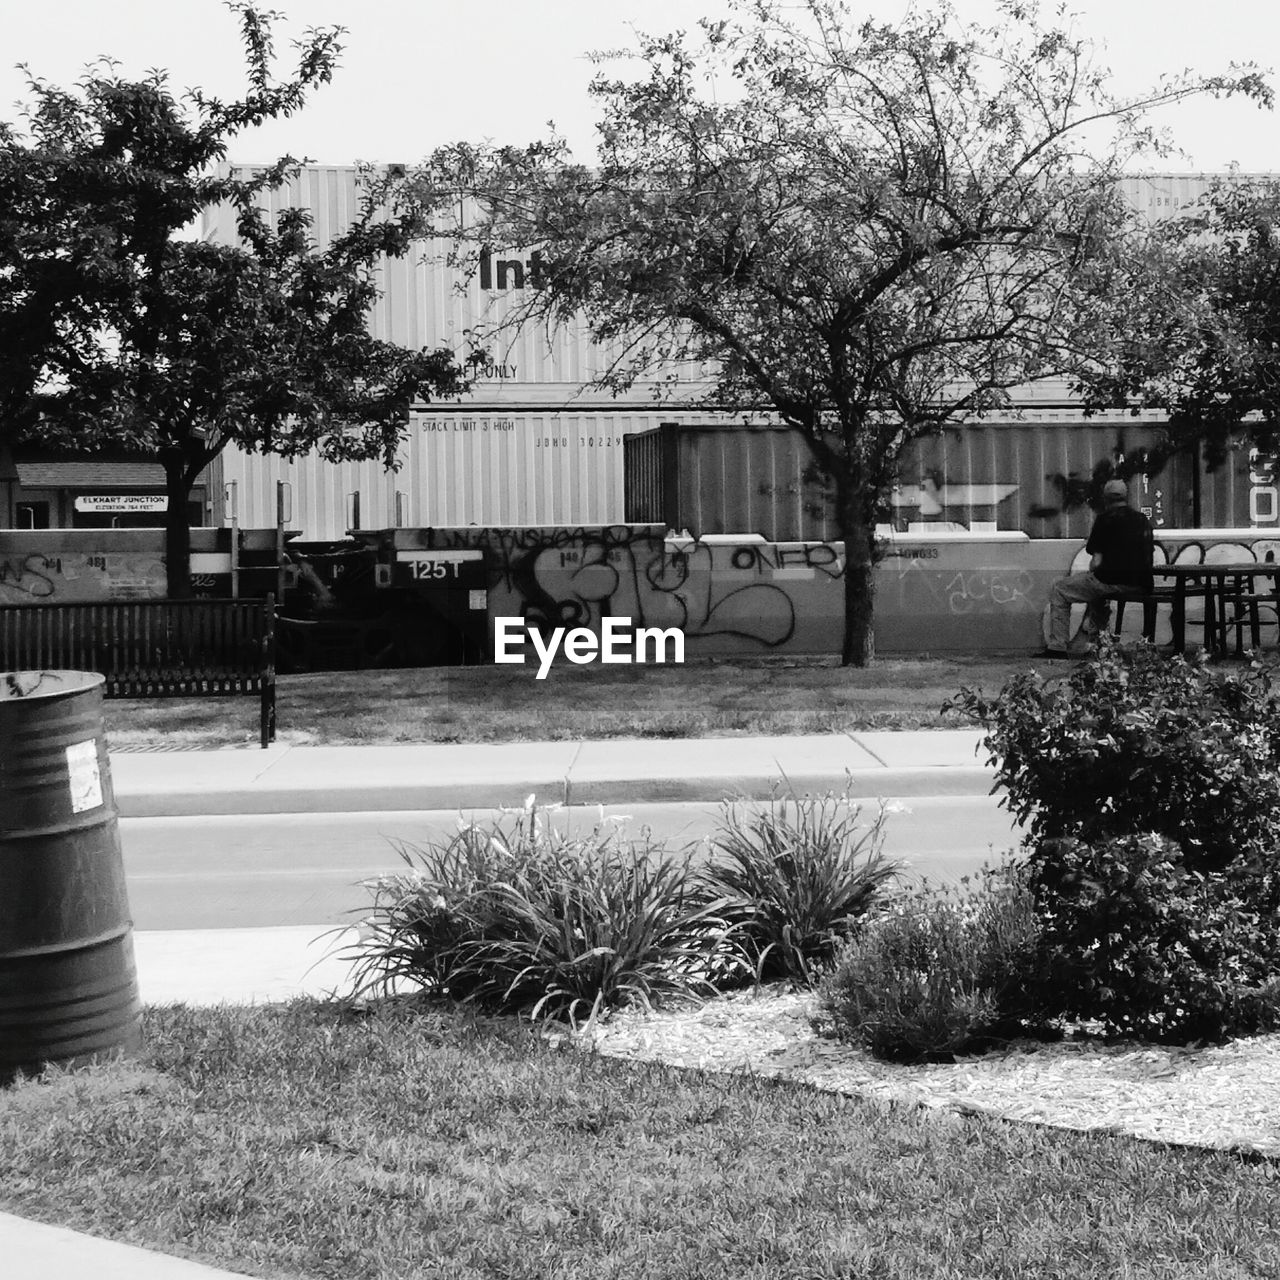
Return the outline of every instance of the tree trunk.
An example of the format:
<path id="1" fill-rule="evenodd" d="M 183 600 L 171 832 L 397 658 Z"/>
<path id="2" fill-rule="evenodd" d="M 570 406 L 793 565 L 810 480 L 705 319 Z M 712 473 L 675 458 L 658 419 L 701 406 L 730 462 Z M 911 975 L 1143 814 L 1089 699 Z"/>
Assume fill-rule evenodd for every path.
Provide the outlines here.
<path id="1" fill-rule="evenodd" d="M 841 657 L 843 666 L 865 667 L 871 665 L 875 657 L 873 614 L 873 566 L 869 563 L 853 563 L 849 556 L 850 539 L 845 537 L 846 555 L 844 575 L 844 624 Z"/>
<path id="2" fill-rule="evenodd" d="M 169 599 L 188 599 L 192 595 L 190 566 L 191 542 L 188 512 L 191 485 L 187 478 L 187 468 L 183 463 L 165 460 L 167 504 L 165 522 L 165 556 L 167 595 Z"/>
<path id="3" fill-rule="evenodd" d="M 875 653 L 873 615 L 874 569 L 872 553 L 873 529 L 859 514 L 857 499 L 838 501 L 839 524 L 844 544 L 844 621 L 841 657 L 843 666 L 867 667 L 874 661 Z"/>

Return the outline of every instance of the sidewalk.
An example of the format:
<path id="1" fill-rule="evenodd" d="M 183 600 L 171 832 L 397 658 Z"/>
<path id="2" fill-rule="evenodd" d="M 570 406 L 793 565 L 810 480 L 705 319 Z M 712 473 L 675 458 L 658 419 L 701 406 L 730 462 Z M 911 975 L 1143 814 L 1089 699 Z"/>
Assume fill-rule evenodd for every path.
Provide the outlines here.
<path id="1" fill-rule="evenodd" d="M 144 1004 L 182 1003 L 196 1005 L 282 1002 L 301 996 L 325 997 L 350 991 L 350 964 L 332 953 L 350 946 L 357 938 L 353 929 L 337 933 L 333 925 L 317 924 L 256 928 L 225 928 L 134 932 L 133 937 L 140 995 Z"/>
<path id="2" fill-rule="evenodd" d="M 716 803 L 727 797 L 766 798 L 781 785 L 802 792 L 848 791 L 853 797 L 988 794 L 994 777 L 981 752 L 979 730 L 930 730 L 922 731 L 701 739 L 624 739 L 503 744 L 413 744 L 365 746 L 275 746 L 221 751 L 112 753 L 110 766 L 121 817 L 494 808 L 521 805 L 530 793 L 541 802 L 577 805 L 695 802 Z"/>
<path id="3" fill-rule="evenodd" d="M 0 1256 L 5 1257 L 5 1280 L 235 1280 L 243 1274 L 230 1272 L 158 1252 L 112 1241 L 0 1212 Z"/>

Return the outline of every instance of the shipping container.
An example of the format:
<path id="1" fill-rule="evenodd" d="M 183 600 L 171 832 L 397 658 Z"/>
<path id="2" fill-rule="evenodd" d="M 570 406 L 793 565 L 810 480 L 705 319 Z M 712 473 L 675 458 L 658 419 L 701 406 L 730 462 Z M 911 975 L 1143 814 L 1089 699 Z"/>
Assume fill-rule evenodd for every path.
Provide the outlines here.
<path id="1" fill-rule="evenodd" d="M 1162 220 L 1191 209 L 1219 183 L 1267 182 L 1276 180 L 1277 174 L 1257 173 L 1145 173 L 1128 175 L 1119 180 L 1120 193 L 1134 211 L 1150 221 Z"/>
<path id="2" fill-rule="evenodd" d="M 1219 471 L 1207 473 L 1189 457 L 1175 457 L 1152 475 L 1141 474 L 1148 453 L 1160 440 L 1160 423 L 1138 421 L 1122 414 L 1070 419 L 1065 413 L 1037 409 L 1018 421 L 978 421 L 912 442 L 903 455 L 886 513 L 885 527 L 901 532 L 1018 531 L 1035 538 L 1083 538 L 1088 534 L 1100 485 L 1118 471 L 1130 480 L 1132 501 L 1160 528 L 1276 528 L 1279 515 L 1273 471 L 1247 452 L 1235 453 Z M 803 438 L 786 428 L 703 422 L 695 425 L 668 424 L 628 437 L 624 445 L 626 521 L 658 520 L 695 535 L 752 533 L 773 541 L 838 539 L 827 488 L 816 476 Z"/>
<path id="3" fill-rule="evenodd" d="M 839 537 L 824 487 L 813 476 L 810 454 L 800 437 L 786 427 L 704 423 L 686 426 L 668 422 L 651 431 L 629 436 L 624 443 L 625 519 L 632 524 L 658 520 L 674 531 L 687 531 L 695 535 L 752 533 L 771 541 L 828 540 Z"/>
<path id="4" fill-rule="evenodd" d="M 1101 414 L 1085 419 L 1078 413 L 1029 411 L 1019 421 L 978 420 L 914 442 L 904 453 L 892 502 L 891 524 L 898 530 L 949 522 L 971 529 L 1021 530 L 1034 538 L 1082 538 L 1087 536 L 1102 483 L 1116 473 L 1129 481 L 1131 502 L 1146 513 L 1156 528 L 1237 528 L 1275 524 L 1251 493 L 1249 453 L 1233 453 L 1221 468 L 1209 473 L 1194 455 L 1177 455 L 1156 468 L 1150 455 L 1164 434 L 1158 417 L 1135 418 L 1123 413 Z"/>
<path id="5" fill-rule="evenodd" d="M 310 455 L 291 461 L 228 449 L 222 454 L 223 508 L 216 518 L 230 519 L 226 496 L 232 491 L 241 525 L 268 526 L 276 520 L 277 483 L 285 482 L 285 517 L 290 529 L 300 530 L 305 539 L 327 541 L 343 537 L 349 529 L 418 526 L 616 524 L 623 520 L 623 441 L 628 435 L 654 428 L 664 415 L 636 412 L 560 413 L 453 409 L 414 414 L 394 472 L 375 462 L 334 464 Z M 695 423 L 699 415 L 688 414 L 676 419 Z"/>
<path id="6" fill-rule="evenodd" d="M 378 273 L 381 295 L 371 312 L 370 329 L 378 337 L 414 349 L 450 348 L 460 359 L 470 353 L 473 336 L 496 329 L 529 293 L 534 284 L 533 248 L 495 249 L 482 260 L 478 271 L 471 276 L 448 261 L 452 241 L 439 236 L 417 241 L 404 257 L 386 260 Z M 482 343 L 488 360 L 476 369 L 473 390 L 461 401 L 468 405 L 585 412 L 613 407 L 618 403 L 647 407 L 653 403 L 656 390 L 667 385 L 666 371 L 657 371 L 618 396 L 590 385 L 625 355 L 622 345 L 592 343 L 583 324 L 561 325 L 549 331 L 545 325 L 529 324 Z M 260 194 L 259 205 L 273 215 L 288 207 L 304 207 L 312 211 L 314 241 L 323 249 L 358 217 L 360 201 L 357 170 L 349 166 L 304 166 L 278 189 Z M 202 230 L 205 240 L 226 244 L 238 243 L 235 210 L 224 204 L 205 210 Z M 704 393 L 709 383 L 693 369 L 687 370 L 689 399 Z"/>
<path id="7" fill-rule="evenodd" d="M 809 461 L 795 437 L 779 430 L 709 432 L 684 464 L 646 435 L 662 423 L 705 424 L 709 415 L 690 404 L 710 386 L 704 377 L 689 376 L 676 403 L 657 403 L 657 372 L 616 399 L 591 385 L 620 353 L 593 345 L 581 325 L 548 332 L 531 324 L 495 345 L 462 402 L 421 407 L 414 415 L 395 472 L 374 463 L 330 464 L 310 455 L 293 462 L 228 450 L 221 461 L 223 484 L 211 485 L 212 522 L 228 522 L 230 492 L 242 526 L 275 523 L 277 483 L 286 482 L 287 522 L 309 539 L 339 539 L 349 528 L 406 525 L 568 525 L 665 518 L 673 528 L 760 533 L 785 540 L 835 536 L 824 493 L 808 476 Z M 1081 496 L 1097 471 L 1154 442 L 1159 423 L 1128 418 L 1082 421 L 1066 383 L 1050 380 L 1017 391 L 1024 418 L 1011 424 L 985 420 L 912 447 L 904 458 L 889 520 L 894 529 L 955 526 L 1023 530 L 1035 537 L 1081 537 L 1091 516 Z M 505 317 L 534 284 L 533 249 L 496 248 L 471 280 L 447 263 L 448 242 L 431 238 L 381 268 L 382 294 L 370 321 L 376 335 L 413 348 L 447 346 L 465 355 L 469 334 Z M 1157 475 L 1135 480 L 1134 498 L 1160 527 L 1264 526 L 1280 523 L 1277 494 L 1269 468 L 1241 457 L 1211 476 L 1187 458 L 1174 459 Z M 271 211 L 297 205 L 312 210 L 317 244 L 327 245 L 360 212 L 357 173 L 353 166 L 307 166 L 262 202 Z M 1222 175 L 1145 174 L 1121 179 L 1121 193 L 1143 217 L 1165 217 L 1191 206 Z M 205 213 L 205 237 L 224 244 L 236 241 L 235 217 L 224 207 Z"/>
<path id="8" fill-rule="evenodd" d="M 471 335 L 501 322 L 534 286 L 536 246 L 494 248 L 471 278 L 447 261 L 452 241 L 436 236 L 418 241 L 404 257 L 385 261 L 378 276 L 382 294 L 371 315 L 371 330 L 380 337 L 414 349 L 444 347 L 466 354 Z M 621 356 L 621 347 L 592 344 L 583 325 L 562 325 L 549 334 L 543 325 L 529 325 L 492 343 L 466 402 L 480 407 L 503 406 L 586 412 L 613 405 L 613 397 L 589 385 Z M 261 193 L 261 207 L 274 214 L 289 207 L 306 207 L 313 214 L 313 232 L 317 245 L 324 248 L 359 216 L 361 191 L 355 166 L 303 166 L 277 190 Z M 1134 174 L 1120 179 L 1120 192 L 1135 211 L 1147 218 L 1163 218 L 1192 205 L 1219 180 L 1242 180 L 1263 175 L 1163 174 Z M 204 239 L 229 245 L 238 241 L 234 210 L 224 204 L 205 210 L 202 229 Z M 624 403 L 648 406 L 665 378 L 657 371 L 621 395 Z M 690 400 L 710 385 L 705 373 L 683 371 Z M 221 172 L 249 172 L 248 168 L 226 165 Z"/>

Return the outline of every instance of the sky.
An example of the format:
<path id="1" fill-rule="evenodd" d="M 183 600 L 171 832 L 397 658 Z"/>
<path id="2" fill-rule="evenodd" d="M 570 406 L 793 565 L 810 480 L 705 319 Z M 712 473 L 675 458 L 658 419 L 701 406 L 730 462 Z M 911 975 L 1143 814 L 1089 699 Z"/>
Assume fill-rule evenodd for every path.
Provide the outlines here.
<path id="1" fill-rule="evenodd" d="M 271 0 L 283 17 L 275 28 L 282 69 L 293 57 L 291 42 L 312 26 L 345 25 L 345 51 L 332 83 L 318 88 L 301 114 L 247 133 L 234 143 L 229 158 L 240 163 L 264 162 L 284 153 L 329 165 L 361 161 L 415 163 L 437 145 L 458 139 L 524 142 L 546 136 L 545 122 L 553 119 L 580 161 L 593 158 L 593 106 L 586 89 L 595 69 L 586 55 L 593 50 L 634 47 L 634 31 L 694 30 L 698 17 L 723 15 L 727 0 L 488 0 L 475 4 L 438 0 Z M 14 64 L 26 63 L 33 74 L 58 85 L 71 85 L 95 57 L 112 56 L 128 76 L 165 68 L 175 89 L 196 86 L 231 98 L 244 87 L 236 18 L 217 0 L 0 0 L 0 120 L 16 121 L 27 80 Z M 1269 0 L 1081 0 L 1068 6 L 1078 31 L 1101 44 L 1117 88 L 1136 93 L 1166 71 L 1224 71 L 1229 63 L 1250 61 L 1280 74 L 1280 4 Z M 1235 163 L 1245 172 L 1280 172 L 1280 117 L 1243 101 L 1199 101 L 1161 114 L 1186 156 L 1161 163 L 1162 170 L 1220 171 Z M 900 17 L 907 0 L 849 0 L 855 16 Z M 954 0 L 964 18 L 989 16 L 992 0 Z"/>

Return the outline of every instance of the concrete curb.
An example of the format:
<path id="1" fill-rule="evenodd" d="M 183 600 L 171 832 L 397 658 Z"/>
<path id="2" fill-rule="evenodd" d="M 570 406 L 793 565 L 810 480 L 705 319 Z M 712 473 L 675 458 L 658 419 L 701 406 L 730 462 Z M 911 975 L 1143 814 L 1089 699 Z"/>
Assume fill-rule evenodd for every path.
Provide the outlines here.
<path id="1" fill-rule="evenodd" d="M 721 775 L 711 778 L 595 778 L 578 782 L 568 778 L 531 778 L 504 788 L 480 781 L 409 785 L 372 780 L 341 786 L 319 779 L 314 786 L 260 787 L 228 787 L 222 790 L 173 788 L 115 794 L 121 818 L 223 816 L 256 814 L 484 810 L 520 807 L 530 793 L 541 803 L 583 806 L 653 803 L 717 803 L 726 798 L 760 800 L 787 793 L 845 794 L 857 799 L 896 796 L 988 795 L 995 785 L 992 770 L 938 766 L 909 769 L 880 769 L 821 774 Z"/>
<path id="2" fill-rule="evenodd" d="M 903 797 L 957 795 L 988 795 L 994 787 L 994 773 L 988 769 L 947 766 L 927 766 L 918 768 L 853 770 L 842 773 L 789 773 L 763 777 L 675 779 L 594 779 L 582 782 L 566 781 L 564 803 L 581 805 L 697 802 L 714 803 L 724 799 L 766 800 L 775 795 L 798 794 L 846 794 L 855 799 L 874 799 L 881 796 Z"/>
<path id="3" fill-rule="evenodd" d="M 117 807 L 124 818 L 414 811 L 490 810 L 522 807 L 531 793 L 543 804 L 582 805 L 718 803 L 727 797 L 760 800 L 787 793 L 847 793 L 853 798 L 987 795 L 993 790 L 994 772 L 978 761 L 973 733 L 930 732 L 693 740 L 616 740 L 454 746 L 421 744 L 357 747 L 277 747 L 265 752 L 161 753 L 112 757 Z"/>

